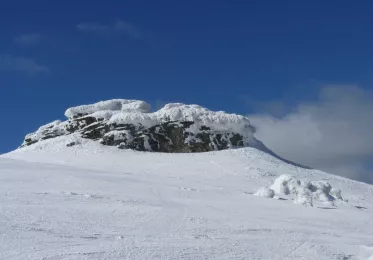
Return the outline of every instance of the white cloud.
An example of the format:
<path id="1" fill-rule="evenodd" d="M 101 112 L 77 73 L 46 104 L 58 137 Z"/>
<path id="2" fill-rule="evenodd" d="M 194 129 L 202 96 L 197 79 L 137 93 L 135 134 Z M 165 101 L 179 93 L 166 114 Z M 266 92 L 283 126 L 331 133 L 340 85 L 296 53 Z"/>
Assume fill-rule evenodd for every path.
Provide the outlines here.
<path id="1" fill-rule="evenodd" d="M 356 86 L 327 86 L 321 90 L 318 99 L 312 102 L 302 102 L 292 111 L 279 118 L 269 114 L 257 114 L 249 116 L 257 129 L 257 137 L 265 143 L 268 147 L 281 156 L 299 163 L 331 172 L 337 174 L 373 183 L 373 170 L 370 169 L 373 164 L 373 93 Z"/>
<path id="2" fill-rule="evenodd" d="M 105 25 L 97 23 L 81 23 L 76 26 L 79 31 L 98 34 L 102 36 L 112 36 L 125 35 L 132 39 L 138 39 L 142 37 L 142 32 L 137 28 L 131 24 L 130 23 L 119 20 L 114 23 L 115 24 L 109 25 Z"/>
<path id="3" fill-rule="evenodd" d="M 23 73 L 30 76 L 33 76 L 41 74 L 45 74 L 50 72 L 49 68 L 45 66 L 37 64 L 34 60 L 29 59 L 20 57 L 13 57 L 9 55 L 0 55 L 0 71 L 11 72 L 18 72 Z"/>
<path id="4" fill-rule="evenodd" d="M 34 45 L 39 44 L 42 38 L 40 34 L 36 33 L 33 33 L 29 34 L 23 34 L 13 39 L 16 44 L 30 46 L 30 45 Z"/>

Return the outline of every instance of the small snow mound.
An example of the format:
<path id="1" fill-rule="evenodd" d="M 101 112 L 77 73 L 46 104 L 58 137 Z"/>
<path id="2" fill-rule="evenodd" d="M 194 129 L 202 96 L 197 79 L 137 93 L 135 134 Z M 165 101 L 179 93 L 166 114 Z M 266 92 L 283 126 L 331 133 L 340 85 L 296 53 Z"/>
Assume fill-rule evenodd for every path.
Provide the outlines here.
<path id="1" fill-rule="evenodd" d="M 297 204 L 301 204 L 307 206 L 313 206 L 314 202 L 320 202 L 328 204 L 333 205 L 335 201 L 343 201 L 340 189 L 333 189 L 331 185 L 328 182 L 324 181 L 308 182 L 310 181 L 301 181 L 297 179 L 291 175 L 286 174 L 279 176 L 269 188 L 265 187 L 260 188 L 254 195 L 268 197 L 267 194 L 271 195 L 271 199 L 274 195 L 281 196 L 286 196 L 290 198 Z M 271 190 L 274 193 L 272 197 Z"/>
<path id="2" fill-rule="evenodd" d="M 275 194 L 275 192 L 271 189 L 267 187 L 263 187 L 259 188 L 257 192 L 253 194 L 256 196 L 264 197 L 269 198 L 273 198 Z"/>

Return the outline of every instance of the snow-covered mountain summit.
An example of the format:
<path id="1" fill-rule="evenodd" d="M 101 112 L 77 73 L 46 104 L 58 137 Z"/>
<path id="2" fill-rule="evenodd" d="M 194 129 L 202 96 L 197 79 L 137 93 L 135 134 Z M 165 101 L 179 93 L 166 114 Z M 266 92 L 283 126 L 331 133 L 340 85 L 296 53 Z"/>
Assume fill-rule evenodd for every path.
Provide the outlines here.
<path id="1" fill-rule="evenodd" d="M 57 121 L 42 127 L 35 133 L 28 135 L 22 148 L 0 156 L 0 259 L 68 259 L 73 260 L 90 259 L 194 259 L 329 260 L 373 260 L 373 186 L 289 163 L 280 159 L 254 137 L 254 130 L 246 117 L 211 111 L 196 105 L 170 104 L 155 112 L 150 112 L 149 105 L 142 101 L 124 100 L 112 100 L 89 105 L 71 108 L 66 111 L 67 121 Z"/>
<path id="2" fill-rule="evenodd" d="M 373 216 L 373 186 L 314 170 L 302 168 L 289 164 L 255 148 L 249 147 L 202 153 L 163 153 L 126 150 L 104 145 L 90 139 L 82 138 L 80 143 L 70 147 L 65 146 L 75 136 L 69 135 L 48 139 L 0 156 L 0 219 L 4 220 L 0 228 L 0 259 L 67 259 L 71 260 L 94 259 L 210 259 L 315 260 L 370 260 L 373 255 L 373 227 L 371 223 Z M 331 192 L 325 192 L 317 187 L 329 187 L 325 182 L 329 183 L 333 188 L 342 191 L 343 200 Z M 269 187 L 265 191 L 274 190 L 274 197 L 260 194 L 260 187 Z M 321 200 L 330 194 L 334 195 L 335 201 Z"/>
<path id="3" fill-rule="evenodd" d="M 71 134 L 85 138 L 95 140 L 103 144 L 120 148 L 144 151 L 173 152 L 201 152 L 225 149 L 235 147 L 255 146 L 257 141 L 254 137 L 254 129 L 246 116 L 212 111 L 198 105 L 187 105 L 179 103 L 168 104 L 156 112 L 150 112 L 150 105 L 143 101 L 120 99 L 115 99 L 88 105 L 84 105 L 70 108 L 64 113 L 68 120 L 62 122 L 58 120 L 41 127 L 35 132 L 27 135 L 22 146 L 29 146 L 43 140 Z M 78 142 L 70 142 L 67 146 L 73 146 Z"/>

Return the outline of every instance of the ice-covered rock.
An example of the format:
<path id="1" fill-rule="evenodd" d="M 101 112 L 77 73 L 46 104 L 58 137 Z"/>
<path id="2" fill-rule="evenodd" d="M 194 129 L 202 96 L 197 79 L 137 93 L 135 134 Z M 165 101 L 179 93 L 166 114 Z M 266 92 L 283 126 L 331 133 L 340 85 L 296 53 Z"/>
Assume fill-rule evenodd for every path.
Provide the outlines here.
<path id="1" fill-rule="evenodd" d="M 293 200 L 295 204 L 301 204 L 305 206 L 313 206 L 313 199 L 311 191 L 304 186 L 301 186 L 297 188 L 295 193 L 294 196 L 294 200 Z"/>
<path id="2" fill-rule="evenodd" d="M 330 191 L 330 195 L 337 200 L 343 200 L 342 198 L 341 191 L 340 189 L 336 189 L 332 188 Z"/>
<path id="3" fill-rule="evenodd" d="M 26 135 L 24 142 L 24 144 L 30 145 L 37 142 L 41 140 L 44 140 L 56 137 L 67 133 L 65 129 L 65 124 L 60 121 L 61 120 L 57 120 L 40 127 L 39 128 L 36 132 L 32 133 Z"/>
<path id="4" fill-rule="evenodd" d="M 120 99 L 115 99 L 92 104 L 73 107 L 66 110 L 65 115 L 69 120 L 63 122 L 57 121 L 42 127 L 34 133 L 27 135 L 22 146 L 31 145 L 42 140 L 64 135 L 77 134 L 83 138 L 95 140 L 105 145 L 116 146 L 120 148 L 144 151 L 173 152 L 201 152 L 226 149 L 234 147 L 254 146 L 259 143 L 254 137 L 254 129 L 246 116 L 231 114 L 220 111 L 212 111 L 198 105 L 189 105 L 178 103 L 168 104 L 156 112 L 150 112 L 150 105 L 144 101 Z M 69 146 L 75 145 L 73 141 Z"/>
<path id="5" fill-rule="evenodd" d="M 292 176 L 287 174 L 285 174 L 278 177 L 270 188 L 275 191 L 276 194 L 283 194 L 287 195 L 293 193 L 295 193 L 300 184 L 301 183 Z"/>
<path id="6" fill-rule="evenodd" d="M 288 174 L 284 174 L 276 178 L 273 184 L 268 188 L 264 187 L 260 188 L 254 195 L 259 196 L 265 196 L 266 192 L 270 191 L 274 192 L 274 196 L 284 196 L 293 200 L 297 204 L 302 204 L 306 206 L 313 206 L 315 202 L 319 202 L 331 205 L 334 205 L 334 202 L 338 200 L 343 201 L 340 189 L 333 189 L 329 183 L 325 181 L 316 181 L 312 182 L 306 181 L 302 181 L 297 179 L 293 176 Z"/>

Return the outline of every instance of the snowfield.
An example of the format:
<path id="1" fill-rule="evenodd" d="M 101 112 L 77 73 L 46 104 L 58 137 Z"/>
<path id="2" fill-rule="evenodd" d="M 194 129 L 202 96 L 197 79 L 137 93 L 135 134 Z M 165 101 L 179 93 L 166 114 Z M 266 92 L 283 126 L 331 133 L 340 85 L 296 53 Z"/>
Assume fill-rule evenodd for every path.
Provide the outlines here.
<path id="1" fill-rule="evenodd" d="M 71 135 L 54 138 L 0 156 L 0 259 L 49 259 L 194 259 L 304 260 L 369 260 L 373 259 L 373 186 L 317 171 L 298 167 L 286 163 L 254 148 L 246 148 L 205 153 L 181 154 L 167 154 L 129 151 L 101 145 L 91 140 L 79 140 L 79 146 L 65 147 L 75 137 Z M 311 207 L 293 203 L 292 196 L 281 196 L 278 186 L 272 186 L 273 194 L 268 194 L 269 188 L 261 190 L 261 196 L 253 196 L 262 187 L 270 187 L 282 174 L 291 175 L 297 180 L 328 183 L 335 189 L 339 189 L 343 198 L 331 204 L 320 201 Z M 327 185 L 318 187 L 322 190 L 329 189 Z M 287 177 L 286 185 L 293 182 Z"/>

